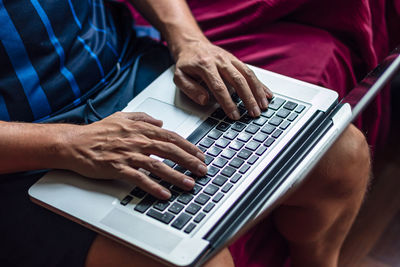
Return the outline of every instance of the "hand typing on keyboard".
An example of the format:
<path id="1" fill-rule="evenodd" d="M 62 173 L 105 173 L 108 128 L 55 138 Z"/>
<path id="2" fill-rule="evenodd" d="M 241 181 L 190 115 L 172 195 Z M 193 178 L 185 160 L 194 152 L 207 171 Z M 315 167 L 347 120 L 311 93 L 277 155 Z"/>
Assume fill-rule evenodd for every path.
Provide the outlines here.
<path id="1" fill-rule="evenodd" d="M 69 134 L 63 136 L 63 159 L 59 166 L 65 168 L 66 163 L 69 169 L 89 177 L 104 179 L 119 179 L 135 183 L 142 189 L 154 196 L 163 199 L 168 199 L 172 196 L 170 191 L 137 169 L 142 168 L 160 177 L 165 181 L 185 190 L 191 190 L 195 184 L 194 180 L 164 163 L 148 156 L 152 154 L 164 158 L 170 159 L 197 175 L 202 176 L 206 174 L 207 168 L 204 162 L 205 157 L 201 150 L 177 134 L 161 128 L 162 122 L 142 113 L 128 113 L 118 112 L 98 122 L 83 126 L 64 126 L 76 128 L 72 131 L 63 131 Z"/>

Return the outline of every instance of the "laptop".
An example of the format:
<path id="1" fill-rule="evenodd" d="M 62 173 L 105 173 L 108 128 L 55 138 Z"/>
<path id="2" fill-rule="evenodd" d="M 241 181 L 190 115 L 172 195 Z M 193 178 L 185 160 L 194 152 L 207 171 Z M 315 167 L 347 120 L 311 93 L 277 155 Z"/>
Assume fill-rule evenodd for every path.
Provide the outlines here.
<path id="1" fill-rule="evenodd" d="M 300 185 L 311 169 L 344 130 L 400 69 L 400 46 L 340 102 L 334 91 L 250 66 L 258 78 L 275 93 L 268 109 L 258 118 L 249 118 L 239 97 L 232 95 L 241 113 L 241 119 L 235 122 L 227 118 L 216 102 L 203 107 L 193 103 L 173 83 L 173 67 L 167 70 L 128 104 L 123 111 L 136 111 L 145 112 L 164 122 L 164 128 L 175 131 L 205 151 L 208 174 L 203 177 L 195 177 L 196 185 L 192 191 L 186 192 L 150 173 L 145 173 L 172 191 L 172 198 L 168 201 L 159 201 L 136 186 L 115 180 L 101 181 L 86 178 L 72 172 L 57 170 L 49 172 L 28 190 L 32 201 L 85 226 L 152 257 L 166 264 L 182 266 L 199 266 L 265 216 L 296 188 Z M 189 176 L 193 174 L 169 160 L 164 160 L 166 164 Z"/>

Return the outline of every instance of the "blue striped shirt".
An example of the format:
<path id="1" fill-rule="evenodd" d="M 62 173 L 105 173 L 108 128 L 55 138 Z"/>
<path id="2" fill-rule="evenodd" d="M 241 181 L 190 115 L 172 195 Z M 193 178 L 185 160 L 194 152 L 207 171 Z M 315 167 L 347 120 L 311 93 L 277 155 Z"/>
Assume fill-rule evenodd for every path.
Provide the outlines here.
<path id="1" fill-rule="evenodd" d="M 121 16 L 125 21 L 115 19 L 110 9 L 105 7 L 103 0 L 0 0 L 0 120 L 13 121 L 40 121 L 70 106 L 79 105 L 91 93 L 91 89 L 106 84 L 106 78 L 120 58 L 126 39 L 115 24 L 131 23 L 127 16 Z"/>

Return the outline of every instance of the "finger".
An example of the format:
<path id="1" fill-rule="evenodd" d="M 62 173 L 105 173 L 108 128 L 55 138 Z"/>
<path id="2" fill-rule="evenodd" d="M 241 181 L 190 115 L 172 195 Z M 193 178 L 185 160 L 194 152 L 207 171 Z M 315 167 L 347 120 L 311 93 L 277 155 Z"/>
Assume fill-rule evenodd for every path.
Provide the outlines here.
<path id="1" fill-rule="evenodd" d="M 260 108 L 246 80 L 240 72 L 231 64 L 227 63 L 220 67 L 220 71 L 223 78 L 231 84 L 235 89 L 237 93 L 242 100 L 247 109 L 250 116 L 255 117 L 260 116 L 261 112 Z"/>
<path id="2" fill-rule="evenodd" d="M 218 71 L 215 66 L 204 70 L 200 75 L 203 80 L 207 85 L 212 92 L 214 96 L 228 117 L 234 120 L 238 120 L 240 117 L 240 115 L 236 105 L 232 100 L 227 88 L 222 79 Z"/>
<path id="3" fill-rule="evenodd" d="M 197 147 L 176 133 L 168 130 L 156 127 L 152 125 L 148 124 L 149 125 L 145 125 L 146 129 L 144 129 L 143 134 L 147 137 L 151 139 L 162 141 L 166 142 L 171 143 L 179 147 L 191 155 L 195 156 L 202 161 L 206 160 L 205 159 L 204 153 Z"/>
<path id="4" fill-rule="evenodd" d="M 246 80 L 250 87 L 258 102 L 262 104 L 261 107 L 264 109 L 268 108 L 267 107 L 268 101 L 264 99 L 266 98 L 271 99 L 273 98 L 273 94 L 271 90 L 266 86 L 257 78 L 255 74 L 247 65 L 240 61 L 234 58 L 232 61 L 232 63 L 242 74 Z"/>
<path id="5" fill-rule="evenodd" d="M 130 120 L 137 121 L 141 121 L 149 123 L 158 127 L 162 127 L 163 123 L 161 120 L 156 119 L 149 115 L 143 112 L 119 112 L 121 113 L 120 115 L 125 118 Z"/>
<path id="6" fill-rule="evenodd" d="M 127 166 L 120 170 L 118 179 L 124 180 L 128 182 L 132 182 L 140 188 L 145 191 L 158 198 L 168 200 L 171 196 L 171 195 L 170 191 L 151 179 L 146 175 L 143 173 L 128 166 Z"/>
<path id="7" fill-rule="evenodd" d="M 152 173 L 166 181 L 179 187 L 185 190 L 191 190 L 194 186 L 194 180 L 190 177 L 183 174 L 171 168 L 165 164 L 161 161 L 150 157 L 147 157 L 143 155 L 141 155 L 131 158 L 130 164 L 134 167 L 138 168 L 142 168 Z"/>
<path id="8" fill-rule="evenodd" d="M 144 152 L 151 154 L 156 155 L 163 158 L 169 159 L 192 172 L 193 173 L 199 176 L 204 176 L 207 172 L 207 167 L 205 163 L 201 161 L 196 157 L 188 153 L 174 144 L 161 141 L 153 140 L 152 144 L 148 146 Z"/>
<path id="9" fill-rule="evenodd" d="M 209 95 L 207 91 L 197 82 L 178 68 L 176 68 L 174 76 L 174 81 L 178 88 L 179 88 L 190 98 L 195 102 L 201 105 L 205 105 L 208 103 L 209 99 Z"/>

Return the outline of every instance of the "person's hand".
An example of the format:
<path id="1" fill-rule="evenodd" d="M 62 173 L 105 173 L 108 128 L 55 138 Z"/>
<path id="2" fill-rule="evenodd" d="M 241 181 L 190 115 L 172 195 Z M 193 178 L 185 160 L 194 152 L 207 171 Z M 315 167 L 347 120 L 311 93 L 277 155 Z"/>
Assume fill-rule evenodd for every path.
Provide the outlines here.
<path id="1" fill-rule="evenodd" d="M 242 100 L 246 107 L 250 116 L 257 117 L 261 114 L 260 109 L 265 110 L 268 106 L 268 100 L 273 97 L 272 92 L 263 84 L 259 81 L 252 70 L 230 53 L 214 45 L 207 40 L 195 40 L 186 43 L 173 51 L 173 55 L 176 62 L 176 66 L 174 80 L 175 84 L 190 98 L 198 104 L 205 105 L 208 101 L 210 96 L 207 90 L 202 86 L 200 81 L 204 82 L 219 103 L 226 114 L 232 119 L 236 120 L 240 118 L 239 113 L 235 104 L 231 99 L 230 94 L 224 81 L 228 83 L 236 92 Z"/>
<path id="2" fill-rule="evenodd" d="M 119 179 L 134 183 L 142 189 L 155 196 L 162 199 L 167 199 L 171 196 L 169 191 L 138 170 L 140 168 L 147 170 L 165 180 L 186 190 L 192 189 L 194 185 L 193 179 L 171 168 L 159 160 L 150 157 L 150 155 L 156 155 L 163 158 L 167 158 L 186 168 L 196 175 L 202 176 L 206 174 L 207 168 L 204 162 L 204 154 L 195 146 L 177 134 L 161 128 L 162 122 L 151 117 L 144 113 L 128 113 L 118 112 L 102 120 L 89 125 L 73 126 L 73 131 L 68 131 L 64 136 L 63 159 L 67 168 L 88 177 L 103 179 Z"/>

